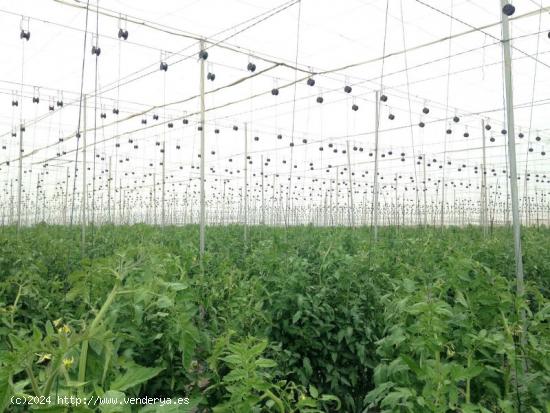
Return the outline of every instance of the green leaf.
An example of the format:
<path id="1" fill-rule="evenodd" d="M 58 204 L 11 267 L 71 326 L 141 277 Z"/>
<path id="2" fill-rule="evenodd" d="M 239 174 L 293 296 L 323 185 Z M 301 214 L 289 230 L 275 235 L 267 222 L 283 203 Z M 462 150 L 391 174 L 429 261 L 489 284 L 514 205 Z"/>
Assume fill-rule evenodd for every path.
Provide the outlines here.
<path id="1" fill-rule="evenodd" d="M 48 336 L 53 336 L 55 333 L 52 325 L 50 321 L 48 319 L 45 324 L 45 329 Z"/>
<path id="2" fill-rule="evenodd" d="M 145 382 L 158 375 L 165 368 L 150 368 L 137 365 L 131 367 L 122 375 L 116 378 L 111 384 L 111 390 L 115 390 L 124 391 L 130 388 Z"/>
<path id="3" fill-rule="evenodd" d="M 416 375 L 421 375 L 422 371 L 418 364 L 409 356 L 402 353 L 401 358 L 407 365 Z"/>
<path id="4" fill-rule="evenodd" d="M 222 360 L 229 364 L 236 365 L 238 365 L 242 363 L 242 358 L 238 355 L 233 354 L 222 358 Z"/>
<path id="5" fill-rule="evenodd" d="M 261 358 L 257 360 L 256 359 L 255 363 L 257 367 L 264 368 L 272 368 L 277 366 L 277 363 L 274 361 L 269 359 Z"/>
<path id="6" fill-rule="evenodd" d="M 468 307 L 468 305 L 464 295 L 460 290 L 457 290 L 455 296 L 455 300 L 463 306 L 466 307 Z"/>
<path id="7" fill-rule="evenodd" d="M 340 410 L 341 404 L 341 402 L 339 398 L 333 395 L 327 395 L 325 394 L 321 396 L 320 400 L 326 402 L 334 402 L 336 403 L 336 407 L 333 409 L 336 411 Z"/>
<path id="8" fill-rule="evenodd" d="M 10 380 L 10 376 L 6 370 L 0 372 L 0 412 L 4 411 L 10 403 L 10 399 L 13 393 L 12 386 Z"/>
<path id="9" fill-rule="evenodd" d="M 316 399 L 318 396 L 319 395 L 318 391 L 316 387 L 310 384 L 309 387 L 309 392 L 312 397 Z"/>
<path id="10" fill-rule="evenodd" d="M 308 357 L 304 357 L 303 362 L 303 366 L 308 377 L 313 373 L 313 370 L 310 361 Z"/>
<path id="11" fill-rule="evenodd" d="M 125 407 L 128 406 L 123 405 L 125 397 L 125 393 L 119 391 L 113 390 L 109 390 L 103 395 L 102 399 L 106 399 L 110 403 L 101 404 L 100 409 L 102 413 L 114 413 L 123 412 Z"/>
<path id="12" fill-rule="evenodd" d="M 255 356 L 257 356 L 263 353 L 267 346 L 267 340 L 263 340 L 261 341 L 255 345 L 250 349 L 250 353 Z"/>
<path id="13" fill-rule="evenodd" d="M 169 288 L 175 291 L 180 291 L 188 288 L 189 287 L 185 284 L 177 282 L 169 282 L 165 285 Z"/>

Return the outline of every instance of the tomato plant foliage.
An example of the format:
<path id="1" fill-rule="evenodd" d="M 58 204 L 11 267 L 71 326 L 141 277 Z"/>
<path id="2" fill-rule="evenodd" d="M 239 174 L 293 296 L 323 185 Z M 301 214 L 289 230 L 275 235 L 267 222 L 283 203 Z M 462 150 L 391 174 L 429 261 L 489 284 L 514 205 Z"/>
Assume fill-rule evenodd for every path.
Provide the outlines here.
<path id="1" fill-rule="evenodd" d="M 207 249 L 202 266 L 197 251 L 197 227 L 96 226 L 81 257 L 77 228 L 40 225 L 17 232 L 7 226 L 0 233 L 0 412 L 48 411 L 53 412 L 356 412 L 550 412 L 550 231 L 544 228 L 524 230 L 526 293 L 522 298 L 515 295 L 513 252 L 509 231 L 498 228 L 485 240 L 477 228 L 425 229 L 382 229 L 376 245 L 368 229 L 296 227 L 284 228 L 251 227 L 249 243 L 243 243 L 241 226 L 209 227 Z M 72 406 L 55 402 L 65 396 L 122 400 L 128 397 L 187 398 L 184 405 L 115 404 Z M 36 396 L 55 400 L 47 405 L 13 404 L 14 397 L 23 400 Z"/>

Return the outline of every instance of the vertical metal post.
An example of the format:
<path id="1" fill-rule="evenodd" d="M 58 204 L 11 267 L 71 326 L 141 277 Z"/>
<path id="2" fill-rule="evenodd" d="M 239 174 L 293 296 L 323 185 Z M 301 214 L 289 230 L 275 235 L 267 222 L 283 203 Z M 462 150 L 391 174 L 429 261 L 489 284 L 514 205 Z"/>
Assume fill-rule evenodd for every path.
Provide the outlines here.
<path id="1" fill-rule="evenodd" d="M 112 181 L 111 172 L 112 163 L 111 156 L 109 156 L 109 162 L 108 181 L 108 194 L 107 198 L 108 208 L 108 222 L 112 224 L 111 205 L 111 179 Z"/>
<path id="2" fill-rule="evenodd" d="M 38 172 L 37 177 L 36 193 L 35 200 L 35 215 L 34 224 L 36 225 L 38 222 L 38 200 L 39 196 L 40 180 L 40 175 Z"/>
<path id="3" fill-rule="evenodd" d="M 126 224 L 127 204 L 126 196 L 124 188 L 123 190 L 121 184 L 121 224 L 125 225 Z"/>
<path id="4" fill-rule="evenodd" d="M 9 224 L 12 225 L 13 225 L 13 214 L 14 210 L 13 205 L 14 201 L 13 192 L 13 179 L 11 179 L 10 182 L 10 207 Z"/>
<path id="5" fill-rule="evenodd" d="M 124 214 L 123 207 L 123 203 L 122 184 L 122 178 L 119 178 L 119 213 L 120 223 L 122 226 L 123 222 L 123 212 Z"/>
<path id="6" fill-rule="evenodd" d="M 17 232 L 19 233 L 20 228 L 21 224 L 21 217 L 22 195 L 22 169 L 23 147 L 23 138 L 24 126 L 21 121 L 20 128 L 19 150 L 18 171 L 18 194 L 17 217 Z"/>
<path id="7" fill-rule="evenodd" d="M 265 226 L 265 214 L 264 185 L 264 158 L 262 154 L 261 156 L 261 192 L 262 190 L 261 197 L 261 224 Z"/>
<path id="8" fill-rule="evenodd" d="M 481 201 L 482 201 L 480 206 L 481 210 L 483 233 L 484 237 L 486 237 L 488 232 L 488 221 L 487 198 L 487 184 L 486 161 L 486 145 L 485 122 L 486 121 L 482 120 L 482 140 L 483 154 L 482 172 L 481 170 L 482 176 Z"/>
<path id="9" fill-rule="evenodd" d="M 516 270 L 517 295 L 521 297 L 524 293 L 524 281 L 522 257 L 521 236 L 517 180 L 517 171 L 515 141 L 514 114 L 513 91 L 510 38 L 509 29 L 509 21 L 508 16 L 502 13 L 502 33 L 503 35 L 502 44 L 504 56 L 504 64 L 506 99 L 507 124 L 508 132 L 508 153 L 510 173 L 510 183 L 512 202 L 512 213 Z M 505 6 L 506 0 L 500 0 L 501 8 Z"/>
<path id="10" fill-rule="evenodd" d="M 63 225 L 66 225 L 67 217 L 68 197 L 69 181 L 70 177 L 69 172 L 69 167 L 67 167 L 66 170 L 66 181 L 64 197 L 63 217 Z"/>
<path id="11" fill-rule="evenodd" d="M 424 225 L 426 228 L 428 224 L 427 221 L 427 188 L 426 167 L 426 155 L 424 154 L 422 155 L 423 163 L 423 200 L 424 208 L 423 206 L 424 212 Z"/>
<path id="12" fill-rule="evenodd" d="M 84 94 L 83 101 L 83 134 L 82 132 L 83 140 L 83 158 L 82 160 L 83 164 L 82 183 L 82 211 L 81 234 L 81 256 L 84 256 L 85 243 L 86 231 L 86 219 L 87 197 L 87 192 L 86 175 L 87 163 L 86 154 L 87 144 L 86 140 L 87 132 L 86 120 L 87 116 L 87 98 Z"/>
<path id="13" fill-rule="evenodd" d="M 156 193 L 156 173 L 153 173 L 153 223 L 156 227 L 157 223 L 157 212 Z"/>
<path id="14" fill-rule="evenodd" d="M 347 147 L 346 151 L 347 151 L 348 174 L 349 184 L 349 203 L 350 203 L 348 212 L 349 216 L 349 223 L 352 228 L 355 228 L 355 220 L 354 207 L 353 190 L 352 173 L 351 169 L 350 152 L 349 141 L 346 142 Z"/>
<path id="15" fill-rule="evenodd" d="M 45 214 L 46 206 L 46 193 L 44 188 L 42 188 L 42 195 L 43 193 L 42 202 L 43 200 L 42 207 L 42 220 L 43 222 L 47 222 L 46 219 L 46 212 Z"/>
<path id="16" fill-rule="evenodd" d="M 165 220 L 165 183 L 166 179 L 165 168 L 165 142 L 163 139 L 162 150 L 162 184 L 161 205 L 161 225 L 164 227 L 166 223 Z"/>
<path id="17" fill-rule="evenodd" d="M 509 202 L 509 196 L 510 198 L 509 189 L 509 180 L 507 175 L 506 183 L 506 196 L 505 209 L 503 217 L 506 226 L 510 226 Z M 505 146 L 506 169 L 505 169 L 507 174 L 509 173 L 509 164 L 508 159 L 507 146 Z M 519 199 L 519 194 L 518 197 Z M 521 221 L 520 224 L 521 226 Z"/>
<path id="18" fill-rule="evenodd" d="M 396 172 L 395 179 L 395 223 L 396 227 L 399 227 L 399 217 L 398 198 L 398 175 Z"/>
<path id="19" fill-rule="evenodd" d="M 225 224 L 225 220 L 226 212 L 225 207 L 226 209 L 226 185 L 227 181 L 225 178 L 223 181 L 223 186 L 222 201 L 220 211 L 220 224 L 223 225 Z"/>
<path id="20" fill-rule="evenodd" d="M 200 112 L 201 110 L 200 118 L 201 134 L 200 151 L 201 155 L 200 162 L 200 241 L 199 239 L 200 244 L 199 249 L 201 258 L 203 257 L 205 249 L 205 182 L 204 184 L 205 174 L 204 167 L 205 163 L 204 159 L 205 155 L 205 104 L 204 81 L 205 63 L 203 57 L 200 60 Z M 201 51 L 204 50 L 204 41 L 200 40 L 200 47 Z"/>
<path id="21" fill-rule="evenodd" d="M 379 93 L 378 90 L 375 94 L 375 160 L 374 178 L 373 191 L 373 212 L 372 216 L 373 226 L 374 241 L 376 242 L 378 238 L 378 217 L 379 211 L 378 198 L 379 194 L 378 181 L 378 154 L 379 132 Z"/>
<path id="22" fill-rule="evenodd" d="M 248 125 L 249 124 L 245 123 L 244 128 L 244 184 L 243 189 L 244 193 L 243 195 L 244 203 L 243 207 L 244 211 L 244 241 L 246 245 L 248 238 L 248 187 L 247 189 L 248 183 Z"/>
<path id="23" fill-rule="evenodd" d="M 332 179 L 329 179 L 329 192 L 330 196 L 329 203 L 330 225 L 330 226 L 334 226 L 334 222 L 333 203 L 333 198 Z"/>
<path id="24" fill-rule="evenodd" d="M 275 194 L 276 194 L 275 190 L 276 182 L 276 175 L 274 172 L 273 176 L 272 193 L 271 212 L 272 220 L 272 224 L 273 226 L 278 225 L 278 217 L 277 220 L 275 216 L 276 206 L 276 199 Z"/>
<path id="25" fill-rule="evenodd" d="M 339 226 L 340 222 L 339 193 L 339 167 L 336 167 L 336 181 L 335 183 L 336 187 L 335 191 L 336 191 L 335 199 L 336 211 L 336 226 Z"/>

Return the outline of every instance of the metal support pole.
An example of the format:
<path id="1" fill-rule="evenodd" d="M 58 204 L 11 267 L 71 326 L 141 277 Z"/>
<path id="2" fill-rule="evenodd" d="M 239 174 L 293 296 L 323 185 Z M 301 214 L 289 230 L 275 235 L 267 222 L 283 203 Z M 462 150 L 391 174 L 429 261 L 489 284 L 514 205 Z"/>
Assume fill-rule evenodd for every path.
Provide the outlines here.
<path id="1" fill-rule="evenodd" d="M 11 179 L 10 182 L 10 207 L 9 224 L 12 225 L 13 225 L 13 213 L 14 209 L 13 206 L 14 201 L 13 192 L 13 179 Z"/>
<path id="2" fill-rule="evenodd" d="M 124 213 L 123 209 L 123 205 L 122 182 L 122 178 L 119 178 L 119 204 L 118 204 L 120 224 L 122 225 L 123 223 L 123 213 Z"/>
<path id="3" fill-rule="evenodd" d="M 161 225 L 164 227 L 166 223 L 165 220 L 165 183 L 166 179 L 165 172 L 165 141 L 163 141 L 162 148 L 162 184 L 161 205 Z"/>
<path id="4" fill-rule="evenodd" d="M 488 221 L 487 198 L 487 189 L 486 156 L 486 145 L 485 122 L 486 121 L 482 120 L 482 143 L 483 151 L 482 176 L 481 201 L 480 209 L 481 207 L 481 212 L 483 232 L 484 237 L 486 237 L 488 233 Z"/>
<path id="5" fill-rule="evenodd" d="M 40 175 L 38 172 L 37 177 L 37 181 L 35 199 L 35 213 L 34 224 L 36 225 L 38 222 L 38 200 L 39 196 L 40 180 Z"/>
<path id="6" fill-rule="evenodd" d="M 45 214 L 46 206 L 46 193 L 43 187 L 42 190 L 42 211 L 42 220 L 45 224 L 46 222 L 46 218 Z"/>
<path id="7" fill-rule="evenodd" d="M 199 249 L 201 258 L 203 257 L 205 249 L 205 182 L 204 184 L 205 174 L 204 167 L 205 163 L 204 159 L 205 155 L 205 88 L 204 82 L 205 62 L 202 57 L 200 60 L 200 112 L 201 110 L 200 118 L 201 134 L 200 151 L 201 155 L 200 162 L 200 241 L 199 239 L 200 244 Z M 200 47 L 201 51 L 204 50 L 204 41 L 200 40 Z"/>
<path id="8" fill-rule="evenodd" d="M 427 219 L 427 188 L 426 167 L 426 155 L 424 154 L 422 155 L 423 163 L 423 200 L 424 208 L 423 206 L 424 212 L 424 225 L 426 228 L 428 224 Z"/>
<path id="9" fill-rule="evenodd" d="M 265 226 L 265 212 L 264 191 L 264 158 L 262 154 L 261 156 L 261 192 L 262 190 L 261 197 L 261 224 Z"/>
<path id="10" fill-rule="evenodd" d="M 350 203 L 348 212 L 349 216 L 349 222 L 351 227 L 355 229 L 355 221 L 353 193 L 353 187 L 352 176 L 350 156 L 350 152 L 349 141 L 346 142 L 347 148 L 347 154 L 348 168 L 349 190 L 349 203 Z"/>
<path id="11" fill-rule="evenodd" d="M 66 225 L 67 217 L 68 197 L 69 180 L 70 178 L 69 171 L 69 167 L 67 167 L 66 170 L 66 181 L 64 198 L 63 217 L 63 225 Z"/>
<path id="12" fill-rule="evenodd" d="M 340 226 L 340 217 L 339 198 L 339 167 L 336 167 L 336 181 L 335 183 L 336 187 L 335 191 L 336 193 L 335 197 L 336 217 L 336 226 Z"/>
<path id="13" fill-rule="evenodd" d="M 83 100 L 83 134 L 82 132 L 83 140 L 83 156 L 82 163 L 83 161 L 82 186 L 82 211 L 81 234 L 81 256 L 84 256 L 85 243 L 86 231 L 86 218 L 87 196 L 86 171 L 87 167 L 86 162 L 87 162 L 86 155 L 87 144 L 86 140 L 87 132 L 86 130 L 87 99 L 86 95 L 84 95 Z"/>
<path id="14" fill-rule="evenodd" d="M 244 128 L 244 185 L 243 189 L 244 193 L 243 195 L 244 203 L 243 207 L 244 211 L 244 241 L 246 245 L 248 238 L 248 187 L 247 189 L 248 183 L 248 125 L 249 124 L 245 123 Z"/>
<path id="15" fill-rule="evenodd" d="M 516 270 L 517 296 L 523 296 L 524 292 L 524 281 L 522 257 L 521 236 L 517 180 L 517 171 L 515 141 L 513 89 L 509 26 L 509 21 L 508 16 L 502 13 L 502 32 L 503 36 L 502 43 L 504 58 L 504 65 L 506 96 L 506 104 L 508 136 L 508 157 L 510 172 L 510 183 L 512 202 L 512 213 Z M 506 0 L 500 0 L 501 8 L 505 6 Z"/>
<path id="16" fill-rule="evenodd" d="M 373 226 L 374 241 L 376 242 L 378 238 L 378 217 L 379 211 L 378 198 L 379 194 L 378 181 L 378 154 L 379 132 L 379 93 L 378 90 L 375 94 L 375 160 L 374 178 L 373 191 L 373 212 L 372 216 Z"/>
<path id="17" fill-rule="evenodd" d="M 398 198 L 398 175 L 396 172 L 395 177 L 395 223 L 397 229 L 399 226 L 399 217 Z"/>
<path id="18" fill-rule="evenodd" d="M 153 173 L 153 223 L 156 227 L 157 223 L 157 212 L 156 193 L 156 173 Z"/>
<path id="19" fill-rule="evenodd" d="M 24 126 L 21 121 L 20 128 L 19 150 L 18 171 L 18 193 L 17 216 L 17 232 L 19 233 L 20 228 L 21 224 L 21 217 L 22 195 L 22 168 L 23 146 L 23 136 Z"/>
<path id="20" fill-rule="evenodd" d="M 108 222 L 112 224 L 111 205 L 111 179 L 112 181 L 111 174 L 111 166 L 112 168 L 111 156 L 109 156 L 109 162 L 108 181 L 108 194 L 107 198 L 108 208 Z"/>

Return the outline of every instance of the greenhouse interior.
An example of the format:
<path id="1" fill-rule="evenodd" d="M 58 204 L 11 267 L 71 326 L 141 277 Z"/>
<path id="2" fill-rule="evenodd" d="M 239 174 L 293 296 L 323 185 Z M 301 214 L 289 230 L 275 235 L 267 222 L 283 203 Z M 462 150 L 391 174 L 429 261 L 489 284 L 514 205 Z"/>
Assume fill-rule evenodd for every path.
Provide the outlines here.
<path id="1" fill-rule="evenodd" d="M 0 108 L 0 412 L 43 412 L 342 413 L 550 413 L 550 98 L 550 0 L 261 0 L 18 0 L 0 0 Z"/>

